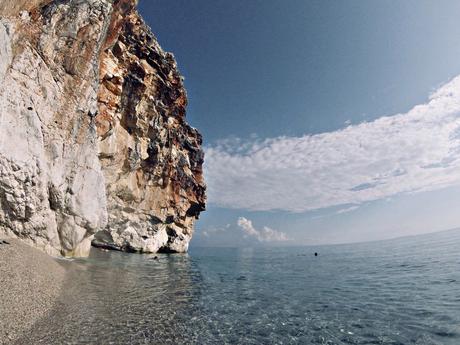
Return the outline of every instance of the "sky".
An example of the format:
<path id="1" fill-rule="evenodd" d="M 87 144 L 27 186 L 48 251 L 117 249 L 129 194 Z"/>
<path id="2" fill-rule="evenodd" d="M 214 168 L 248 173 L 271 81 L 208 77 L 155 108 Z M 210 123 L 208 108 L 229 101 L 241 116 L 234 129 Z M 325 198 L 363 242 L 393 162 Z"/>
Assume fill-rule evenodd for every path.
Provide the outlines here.
<path id="1" fill-rule="evenodd" d="M 408 0 L 402 1 L 276 0 L 175 0 L 140 0 L 139 10 L 165 50 L 173 52 L 183 75 L 189 98 L 188 121 L 203 134 L 205 151 L 205 175 L 208 186 L 208 209 L 197 224 L 194 245 L 237 246 L 309 245 L 369 241 L 443 230 L 460 227 L 460 70 L 460 26 L 458 22 L 460 1 Z"/>

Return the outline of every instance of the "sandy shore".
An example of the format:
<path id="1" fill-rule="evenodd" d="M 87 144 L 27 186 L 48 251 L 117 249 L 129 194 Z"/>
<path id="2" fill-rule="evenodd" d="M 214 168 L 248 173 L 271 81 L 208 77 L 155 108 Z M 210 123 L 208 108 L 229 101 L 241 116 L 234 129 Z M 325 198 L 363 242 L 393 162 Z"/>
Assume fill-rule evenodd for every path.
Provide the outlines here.
<path id="1" fill-rule="evenodd" d="M 60 293 L 66 271 L 56 260 L 41 252 L 17 240 L 5 239 L 10 244 L 0 243 L 0 344 L 9 344 L 22 335 L 27 334 L 27 330 L 39 319 L 44 316 L 53 306 Z"/>

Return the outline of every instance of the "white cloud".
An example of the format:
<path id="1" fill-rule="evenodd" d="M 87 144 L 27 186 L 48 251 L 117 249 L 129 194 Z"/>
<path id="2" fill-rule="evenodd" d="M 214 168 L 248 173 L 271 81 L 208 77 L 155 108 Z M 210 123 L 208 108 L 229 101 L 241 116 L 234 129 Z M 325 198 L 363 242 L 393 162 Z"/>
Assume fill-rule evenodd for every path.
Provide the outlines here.
<path id="1" fill-rule="evenodd" d="M 238 138 L 223 140 L 214 146 L 206 148 L 206 161 L 205 166 L 210 202 L 221 207 L 255 210 L 283 210 L 299 212 L 347 204 L 360 204 L 367 201 L 387 198 L 397 194 L 434 190 L 449 186 L 460 184 L 460 76 L 435 91 L 426 104 L 417 105 L 406 113 L 380 118 L 374 121 L 350 126 L 339 131 L 299 137 L 280 137 L 262 140 L 254 137 L 246 141 Z"/>
<path id="2" fill-rule="evenodd" d="M 246 235 L 257 238 L 258 242 L 268 242 L 283 241 L 287 241 L 288 239 L 287 235 L 283 232 L 277 231 L 265 226 L 260 230 L 255 229 L 252 223 L 252 221 L 243 217 L 240 217 L 237 224 L 243 231 Z"/>
<path id="3" fill-rule="evenodd" d="M 203 236 L 208 238 L 216 234 L 225 232 L 230 228 L 231 224 L 228 224 L 224 227 L 211 227 L 201 231 L 201 233 Z"/>
<path id="4" fill-rule="evenodd" d="M 336 214 L 340 214 L 349 213 L 354 211 L 358 209 L 360 207 L 358 206 L 351 206 L 347 208 L 339 209 L 336 213 Z"/>

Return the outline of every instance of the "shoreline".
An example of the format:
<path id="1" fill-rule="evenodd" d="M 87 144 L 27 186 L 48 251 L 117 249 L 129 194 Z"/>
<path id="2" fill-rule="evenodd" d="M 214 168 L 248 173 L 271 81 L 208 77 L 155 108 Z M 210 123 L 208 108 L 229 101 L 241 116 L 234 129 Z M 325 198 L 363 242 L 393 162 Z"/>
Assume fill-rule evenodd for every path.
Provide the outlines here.
<path id="1" fill-rule="evenodd" d="M 25 334 L 39 320 L 47 315 L 54 305 L 60 295 L 66 273 L 65 268 L 54 258 L 16 239 L 0 239 L 0 345 L 11 344 Z M 7 240 L 8 244 L 2 242 Z"/>

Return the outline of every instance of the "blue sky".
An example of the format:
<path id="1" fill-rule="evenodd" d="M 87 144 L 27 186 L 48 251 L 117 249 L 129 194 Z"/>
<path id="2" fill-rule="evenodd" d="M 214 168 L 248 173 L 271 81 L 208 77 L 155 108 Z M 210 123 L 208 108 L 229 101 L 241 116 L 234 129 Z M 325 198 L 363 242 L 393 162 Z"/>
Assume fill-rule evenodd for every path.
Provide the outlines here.
<path id="1" fill-rule="evenodd" d="M 459 1 L 296 1 L 244 1 L 198 0 L 192 1 L 140 0 L 140 11 L 165 49 L 174 53 L 186 82 L 190 103 L 187 115 L 190 123 L 203 133 L 206 150 L 206 175 L 209 187 L 209 207 L 197 225 L 195 245 L 266 245 L 334 243 L 374 240 L 460 227 L 460 78 L 460 27 L 458 23 Z"/>

